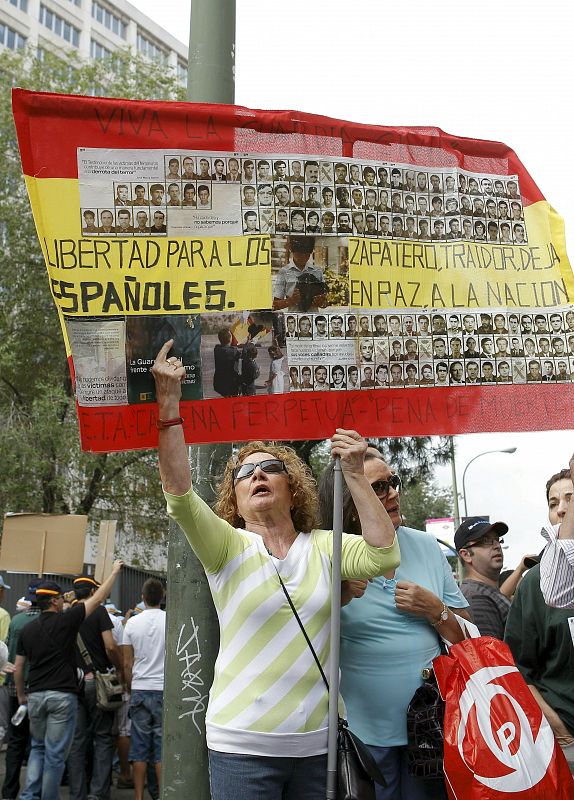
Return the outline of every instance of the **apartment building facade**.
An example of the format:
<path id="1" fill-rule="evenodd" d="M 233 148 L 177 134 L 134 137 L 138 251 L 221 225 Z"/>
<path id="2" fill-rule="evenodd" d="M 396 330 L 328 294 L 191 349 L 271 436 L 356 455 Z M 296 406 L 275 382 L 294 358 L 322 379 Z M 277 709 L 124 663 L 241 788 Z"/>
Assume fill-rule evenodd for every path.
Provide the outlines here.
<path id="1" fill-rule="evenodd" d="M 0 48 L 19 49 L 29 45 L 39 51 L 48 50 L 58 52 L 64 49 L 76 50 L 84 59 L 102 59 L 116 50 L 131 47 L 133 51 L 173 68 L 183 85 L 186 81 L 188 48 L 126 0 L 115 0 L 111 3 L 104 0 L 3 0 L 0 4 Z"/>

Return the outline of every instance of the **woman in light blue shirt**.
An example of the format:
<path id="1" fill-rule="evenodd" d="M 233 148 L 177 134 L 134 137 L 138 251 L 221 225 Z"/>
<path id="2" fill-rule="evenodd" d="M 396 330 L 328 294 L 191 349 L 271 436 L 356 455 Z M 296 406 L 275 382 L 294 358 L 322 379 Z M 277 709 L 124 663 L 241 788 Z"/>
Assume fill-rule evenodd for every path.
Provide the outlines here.
<path id="1" fill-rule="evenodd" d="M 376 578 L 369 583 L 349 582 L 343 586 L 343 608 L 341 616 L 341 690 L 347 709 L 350 728 L 370 747 L 387 782 L 386 788 L 376 786 L 377 800 L 430 800 L 446 798 L 443 782 L 437 779 L 423 780 L 412 777 L 407 772 L 407 738 L 406 711 L 410 700 L 422 681 L 421 671 L 440 653 L 440 635 L 452 643 L 464 639 L 464 634 L 452 610 L 468 619 L 468 604 L 454 581 L 451 569 L 433 535 L 401 526 L 400 508 L 400 478 L 391 471 L 376 449 L 369 448 L 365 457 L 365 473 L 396 528 L 401 551 L 401 562 L 394 579 Z M 331 467 L 325 471 L 320 484 L 320 501 L 322 524 L 328 527 L 332 525 L 333 472 Z M 343 510 L 343 530 L 360 535 L 358 519 L 351 497 L 344 491 Z"/>

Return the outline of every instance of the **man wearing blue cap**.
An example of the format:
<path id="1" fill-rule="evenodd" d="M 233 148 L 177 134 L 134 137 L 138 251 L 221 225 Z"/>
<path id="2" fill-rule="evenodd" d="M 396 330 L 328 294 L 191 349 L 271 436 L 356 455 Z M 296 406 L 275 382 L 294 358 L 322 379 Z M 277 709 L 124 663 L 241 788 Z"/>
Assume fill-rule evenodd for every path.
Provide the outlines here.
<path id="1" fill-rule="evenodd" d="M 17 725 L 9 724 L 7 738 L 7 745 L 4 782 L 2 788 L 2 800 L 16 800 L 20 789 L 20 772 L 28 751 L 30 737 L 28 715 Z M 33 578 L 29 585 L 24 599 L 30 603 L 30 607 L 25 611 L 14 616 L 10 623 L 7 639 L 8 653 L 9 662 L 15 663 L 18 643 L 22 629 L 33 620 L 37 618 L 40 613 L 36 600 L 36 587 L 42 583 L 42 578 Z M 10 694 L 10 700 L 9 715 L 11 719 L 18 709 L 19 703 L 16 692 L 13 676 L 8 674 L 6 680 L 6 685 Z M 28 677 L 28 669 L 24 676 L 26 686 Z"/>
<path id="2" fill-rule="evenodd" d="M 19 704 L 28 704 L 28 709 L 32 741 L 26 776 L 26 784 L 19 800 L 59 800 L 59 787 L 74 732 L 77 714 L 79 686 L 76 664 L 76 639 L 81 624 L 107 597 L 123 564 L 119 559 L 114 562 L 111 575 L 84 603 L 78 603 L 63 615 L 64 600 L 60 586 L 52 581 L 43 581 L 36 589 L 36 601 L 41 614 L 22 629 L 17 647 L 15 681 Z M 25 690 L 24 670 L 29 662 L 28 691 Z"/>
<path id="3" fill-rule="evenodd" d="M 503 564 L 502 538 L 508 531 L 508 526 L 502 522 L 491 523 L 483 517 L 468 517 L 458 528 L 454 537 L 455 547 L 465 567 L 465 577 L 460 586 L 461 591 L 469 603 L 474 622 L 478 627 L 482 635 L 503 639 L 506 620 L 511 603 L 499 590 L 498 581 Z"/>

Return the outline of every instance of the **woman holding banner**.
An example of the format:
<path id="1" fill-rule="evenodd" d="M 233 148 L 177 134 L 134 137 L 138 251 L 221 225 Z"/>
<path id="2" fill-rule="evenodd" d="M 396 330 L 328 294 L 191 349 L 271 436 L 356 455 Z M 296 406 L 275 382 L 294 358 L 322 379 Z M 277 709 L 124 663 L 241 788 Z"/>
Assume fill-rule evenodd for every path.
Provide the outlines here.
<path id="1" fill-rule="evenodd" d="M 316 486 L 307 468 L 290 448 L 257 442 L 246 445 L 226 466 L 215 513 L 193 492 L 179 406 L 184 368 L 180 360 L 168 355 L 173 343 L 172 339 L 161 348 L 153 367 L 158 407 L 160 473 L 170 515 L 179 523 L 206 571 L 220 622 L 220 646 L 206 719 L 212 800 L 253 800 L 263 797 L 273 800 L 325 800 L 328 696 L 312 653 L 284 594 L 290 596 L 324 670 L 328 671 L 330 629 L 332 532 L 313 529 L 317 506 Z M 365 477 L 362 462 L 367 443 L 356 432 L 338 429 L 332 439 L 332 454 L 340 456 L 344 475 L 361 521 L 362 537 L 343 535 L 342 574 L 349 579 L 366 579 L 378 575 L 392 576 L 400 558 L 393 523 Z"/>

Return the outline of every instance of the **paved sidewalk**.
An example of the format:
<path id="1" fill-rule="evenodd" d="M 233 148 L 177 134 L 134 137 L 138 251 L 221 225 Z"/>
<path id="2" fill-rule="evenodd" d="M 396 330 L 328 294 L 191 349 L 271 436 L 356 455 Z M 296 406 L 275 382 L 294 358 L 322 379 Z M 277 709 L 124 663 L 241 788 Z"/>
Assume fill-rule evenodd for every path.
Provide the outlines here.
<path id="1" fill-rule="evenodd" d="M 113 784 L 111 792 L 111 800 L 130 800 L 134 794 L 132 789 L 119 789 Z M 5 752 L 0 752 L 0 788 L 3 782 L 5 771 Z M 62 786 L 60 792 L 61 800 L 68 800 L 69 794 L 67 786 Z M 23 788 L 25 779 L 25 767 L 21 774 L 21 789 Z M 115 785 L 117 777 L 114 772 L 113 780 Z M 149 799 L 149 794 L 146 792 L 145 797 Z"/>

